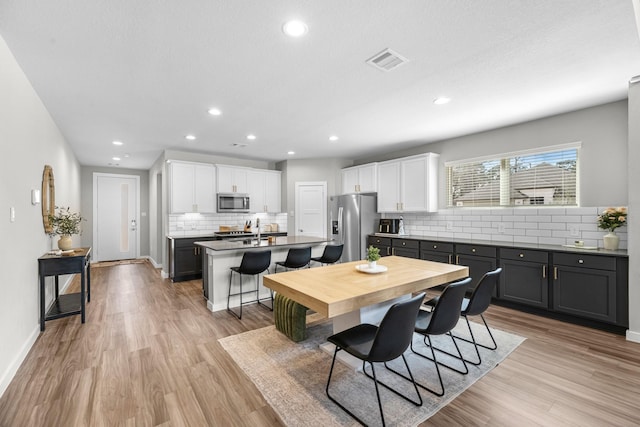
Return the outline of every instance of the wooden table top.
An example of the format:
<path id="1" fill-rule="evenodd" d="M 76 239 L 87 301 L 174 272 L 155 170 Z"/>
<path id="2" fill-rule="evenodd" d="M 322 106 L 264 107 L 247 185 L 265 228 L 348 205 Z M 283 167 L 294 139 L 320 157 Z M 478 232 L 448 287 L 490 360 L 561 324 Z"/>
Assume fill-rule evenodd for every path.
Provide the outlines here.
<path id="1" fill-rule="evenodd" d="M 386 272 L 370 274 L 356 270 L 356 265 L 366 264 L 365 260 L 266 275 L 262 278 L 265 286 L 329 318 L 357 310 L 363 307 L 390 300 L 400 296 L 420 291 L 464 278 L 468 277 L 468 267 L 395 256 L 388 256 L 380 259 L 377 263 L 388 268 Z"/>

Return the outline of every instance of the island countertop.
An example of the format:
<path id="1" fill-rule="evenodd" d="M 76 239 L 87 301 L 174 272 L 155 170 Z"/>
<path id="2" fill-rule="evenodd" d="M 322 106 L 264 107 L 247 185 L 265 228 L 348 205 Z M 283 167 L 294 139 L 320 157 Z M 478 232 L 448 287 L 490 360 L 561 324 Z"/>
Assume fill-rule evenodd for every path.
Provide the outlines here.
<path id="1" fill-rule="evenodd" d="M 195 242 L 195 245 L 215 251 L 225 251 L 240 250 L 260 248 L 281 247 L 285 246 L 310 245 L 333 242 L 332 240 L 320 237 L 302 236 L 282 236 L 280 237 L 275 237 L 275 241 L 271 243 L 265 238 L 261 239 L 258 243 L 257 239 L 248 239 L 209 241 Z"/>

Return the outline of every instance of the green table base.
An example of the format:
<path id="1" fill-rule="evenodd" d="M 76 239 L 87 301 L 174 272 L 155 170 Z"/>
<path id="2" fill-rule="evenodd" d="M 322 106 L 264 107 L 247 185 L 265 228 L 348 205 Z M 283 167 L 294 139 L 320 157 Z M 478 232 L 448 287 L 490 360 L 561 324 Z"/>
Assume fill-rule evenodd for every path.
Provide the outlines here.
<path id="1" fill-rule="evenodd" d="M 306 307 L 280 294 L 276 293 L 274 301 L 274 318 L 276 329 L 278 330 L 295 342 L 303 341 L 306 337 Z"/>

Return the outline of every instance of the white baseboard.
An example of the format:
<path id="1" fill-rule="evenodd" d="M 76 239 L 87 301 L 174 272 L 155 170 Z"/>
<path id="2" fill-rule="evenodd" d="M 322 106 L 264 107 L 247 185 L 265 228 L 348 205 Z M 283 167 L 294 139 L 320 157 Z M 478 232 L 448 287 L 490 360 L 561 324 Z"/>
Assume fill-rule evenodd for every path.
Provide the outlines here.
<path id="1" fill-rule="evenodd" d="M 640 343 L 640 332 L 630 331 L 632 330 L 627 330 L 626 333 L 626 339 L 633 342 Z"/>
<path id="2" fill-rule="evenodd" d="M 165 279 L 169 278 L 169 274 L 167 273 L 163 270 L 161 270 L 160 275 L 161 273 L 161 278 Z"/>
<path id="3" fill-rule="evenodd" d="M 154 268 L 159 269 L 157 268 L 162 268 L 162 264 L 157 263 L 154 259 L 149 256 L 144 256 L 140 258 L 142 258 L 146 259 L 150 261 Z"/>
<path id="4" fill-rule="evenodd" d="M 40 325 L 38 323 L 21 348 L 16 356 L 5 370 L 1 373 L 0 382 L 0 398 L 2 396 L 11 382 L 20 366 L 23 362 L 39 335 L 40 331 Z"/>

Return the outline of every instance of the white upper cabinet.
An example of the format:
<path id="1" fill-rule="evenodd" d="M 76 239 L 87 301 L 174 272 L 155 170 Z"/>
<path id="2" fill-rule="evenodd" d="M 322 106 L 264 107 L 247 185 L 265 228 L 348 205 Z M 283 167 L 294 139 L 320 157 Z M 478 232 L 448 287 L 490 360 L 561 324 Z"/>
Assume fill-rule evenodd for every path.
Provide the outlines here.
<path id="1" fill-rule="evenodd" d="M 169 165 L 169 175 L 170 213 L 188 213 L 192 212 L 209 213 L 216 212 L 215 195 L 216 191 L 215 180 L 215 169 L 214 165 L 188 162 L 172 161 Z"/>
<path id="2" fill-rule="evenodd" d="M 248 172 L 252 169 L 239 167 L 223 165 L 217 165 L 217 188 L 219 193 L 249 193 L 248 182 Z"/>
<path id="3" fill-rule="evenodd" d="M 343 169 L 341 172 L 342 178 L 342 192 L 345 194 L 363 192 L 377 192 L 377 162 Z"/>
<path id="4" fill-rule="evenodd" d="M 437 192 L 438 154 L 431 153 L 414 156 L 378 163 L 377 177 L 378 189 L 378 212 L 433 212 L 437 211 L 438 196 Z"/>
<path id="5" fill-rule="evenodd" d="M 281 212 L 281 171 L 252 169 L 248 171 L 248 192 L 250 196 L 250 208 L 251 212 L 262 213 L 277 213 Z"/>

